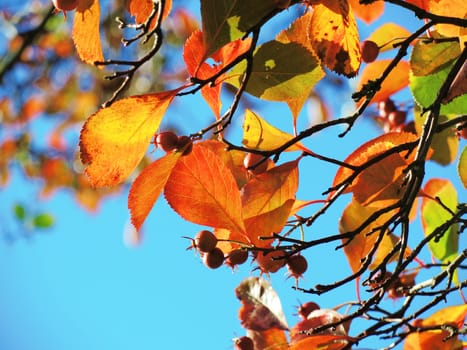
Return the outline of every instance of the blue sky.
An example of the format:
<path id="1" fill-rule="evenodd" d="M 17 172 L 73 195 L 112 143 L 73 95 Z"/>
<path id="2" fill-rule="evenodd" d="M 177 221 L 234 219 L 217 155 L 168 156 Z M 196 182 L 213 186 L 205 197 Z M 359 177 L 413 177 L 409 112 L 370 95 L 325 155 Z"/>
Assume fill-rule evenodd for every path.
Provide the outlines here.
<path id="1" fill-rule="evenodd" d="M 136 248 L 124 244 L 123 233 L 129 216 L 126 204 L 126 192 L 106 200 L 97 214 L 91 215 L 81 209 L 66 191 L 60 191 L 51 200 L 39 201 L 36 193 L 39 183 L 32 183 L 25 179 L 16 171 L 9 186 L 0 190 L 0 213 L 7 213 L 15 202 L 28 203 L 37 208 L 53 212 L 57 219 L 55 227 L 45 232 L 35 232 L 28 238 L 20 239 L 10 243 L 0 241 L 0 350 L 23 350 L 42 349 L 49 350 L 140 349 L 232 349 L 232 338 L 245 334 L 237 318 L 239 303 L 234 296 L 234 289 L 242 279 L 250 275 L 252 266 L 248 263 L 233 274 L 226 266 L 216 270 L 208 270 L 193 251 L 184 250 L 190 243 L 181 236 L 194 236 L 201 227 L 187 223 L 170 210 L 163 199 L 158 201 L 144 229 L 144 242 Z M 349 273 L 342 251 L 335 253 L 332 245 L 306 252 L 310 268 L 300 286 L 308 287 L 317 283 L 330 282 Z M 355 299 L 353 286 L 338 292 L 332 292 L 318 299 L 292 291 L 293 280 L 287 280 L 283 270 L 272 276 L 272 284 L 279 293 L 289 324 L 293 325 L 297 319 L 292 315 L 299 302 L 316 301 L 323 307 L 332 307 L 341 302 Z M 306 144 L 315 151 L 327 154 L 330 148 L 343 158 L 364 139 L 369 139 L 379 132 L 370 122 L 361 122 L 345 141 L 333 137 L 331 143 L 328 135 L 318 135 Z M 315 198 L 327 187 L 316 188 L 315 184 L 325 179 L 331 184 L 334 168 L 306 159 L 301 166 L 309 167 L 300 174 L 301 195 L 303 199 Z M 188 132 L 197 131 L 200 113 L 209 114 L 204 104 L 190 98 L 182 101 L 167 118 L 183 112 L 183 120 L 196 120 L 193 125 L 184 125 Z M 328 219 L 318 221 L 316 228 L 306 233 L 307 237 L 320 232 L 337 233 L 337 219 L 343 204 L 332 212 Z M 278 103 L 262 111 L 272 120 L 278 120 L 281 115 L 288 115 L 283 120 L 290 121 L 287 109 Z M 434 166 L 437 176 L 450 176 L 459 185 L 452 166 L 449 170 Z M 394 21 L 405 24 L 401 13 L 391 12 Z M 460 198 L 465 201 L 465 193 L 460 193 Z"/>

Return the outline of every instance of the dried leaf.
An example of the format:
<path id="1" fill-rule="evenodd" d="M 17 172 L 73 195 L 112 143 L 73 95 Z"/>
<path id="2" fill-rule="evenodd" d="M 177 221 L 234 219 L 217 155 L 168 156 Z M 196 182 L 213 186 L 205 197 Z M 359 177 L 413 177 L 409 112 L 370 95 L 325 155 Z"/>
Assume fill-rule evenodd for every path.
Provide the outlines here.
<path id="1" fill-rule="evenodd" d="M 284 330 L 288 329 L 287 323 L 284 315 L 279 297 L 270 284 L 265 280 L 259 277 L 249 277 L 241 282 L 239 286 L 235 290 L 237 298 L 243 303 L 239 313 L 240 320 L 243 327 L 257 331 L 264 331 L 269 329 L 276 328 Z"/>
<path id="2" fill-rule="evenodd" d="M 348 0 L 324 0 L 322 3 L 315 5 L 310 26 L 309 37 L 314 50 L 325 65 L 332 70 L 348 77 L 352 77 L 356 75 L 359 69 L 361 60 L 360 44 L 357 25 L 352 10 L 351 12 Z"/>
<path id="3" fill-rule="evenodd" d="M 128 199 L 128 205 L 131 215 L 131 221 L 137 231 L 139 231 L 147 216 L 162 192 L 167 181 L 174 167 L 181 156 L 181 152 L 167 153 L 164 157 L 157 160 L 148 166 L 140 173 L 131 186 Z"/>
<path id="4" fill-rule="evenodd" d="M 78 3 L 74 19 L 72 34 L 72 37 L 80 59 L 87 63 L 92 64 L 97 61 L 103 61 L 103 56 L 100 35 L 100 8 L 98 0 L 78 0 Z"/>
<path id="5" fill-rule="evenodd" d="M 115 102 L 109 107 L 100 110 L 88 118 L 81 131 L 80 142 L 81 159 L 84 165 L 87 165 L 86 172 L 92 185 L 98 187 L 115 185 L 125 180 L 135 168 L 143 157 L 151 139 L 157 130 L 166 110 L 178 90 L 174 90 L 160 93 L 128 97 Z"/>
<path id="6" fill-rule="evenodd" d="M 182 217 L 191 222 L 216 228 L 225 228 L 235 232 L 244 233 L 245 229 L 242 217 L 242 209 L 240 194 L 235 179 L 230 170 L 215 153 L 196 143 L 191 153 L 181 158 L 173 169 L 165 187 L 164 194 L 171 207 Z"/>

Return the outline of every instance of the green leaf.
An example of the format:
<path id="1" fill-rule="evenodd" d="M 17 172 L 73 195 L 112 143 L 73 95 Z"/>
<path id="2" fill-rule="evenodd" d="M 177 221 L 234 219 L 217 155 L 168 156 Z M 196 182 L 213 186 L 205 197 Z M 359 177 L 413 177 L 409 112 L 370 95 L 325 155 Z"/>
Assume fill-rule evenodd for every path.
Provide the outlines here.
<path id="1" fill-rule="evenodd" d="M 463 184 L 464 188 L 467 188 L 467 146 L 465 146 L 460 156 L 459 162 L 458 165 L 458 170 L 459 176 Z"/>
<path id="2" fill-rule="evenodd" d="M 441 165 L 447 165 L 453 162 L 456 158 L 458 152 L 459 144 L 459 140 L 455 133 L 454 133 L 452 129 L 448 128 L 439 133 L 435 134 L 431 144 L 431 146 L 433 153 L 429 159 L 436 162 Z M 416 126 L 416 131 L 420 134 L 425 119 L 420 113 L 419 109 L 415 107 L 414 114 L 414 119 Z M 439 118 L 439 124 L 451 119 L 446 116 L 441 115 Z"/>
<path id="3" fill-rule="evenodd" d="M 24 206 L 18 203 L 14 205 L 13 210 L 15 218 L 22 222 L 25 219 L 26 215 L 26 210 Z"/>
<path id="4" fill-rule="evenodd" d="M 309 91 L 324 75 L 318 60 L 313 53 L 303 46 L 294 42 L 284 43 L 274 40 L 268 42 L 257 48 L 254 54 L 252 72 L 246 88 L 246 92 L 263 99 L 275 101 L 286 101 L 303 96 L 303 91 Z M 247 64 L 243 62 L 237 65 L 233 71 L 235 78 L 228 81 L 238 88 Z"/>
<path id="5" fill-rule="evenodd" d="M 34 228 L 41 229 L 50 228 L 54 223 L 54 217 L 51 215 L 46 213 L 42 213 L 35 216 L 34 216 L 32 224 L 33 224 Z"/>
<path id="6" fill-rule="evenodd" d="M 410 62 L 411 66 L 410 79 L 410 89 L 417 103 L 424 108 L 428 107 L 434 102 L 441 87 L 453 66 L 457 57 L 460 55 L 456 52 L 454 47 L 450 47 L 456 43 L 446 44 L 448 43 L 438 44 L 424 44 L 420 42 L 414 48 Z M 441 105 L 440 113 L 445 115 L 452 114 L 463 114 L 467 113 L 467 93 L 454 99 L 449 103 Z"/>
<path id="7" fill-rule="evenodd" d="M 431 179 L 425 186 L 423 190 L 425 195 L 422 201 L 422 213 L 421 217 L 425 235 L 428 235 L 441 226 L 447 221 L 452 218 L 452 214 L 438 202 L 435 198 L 439 198 L 445 207 L 449 208 L 452 212 L 456 212 L 456 208 L 458 203 L 456 190 L 449 180 L 441 179 Z M 453 224 L 442 235 L 436 239 L 432 239 L 429 243 L 429 247 L 434 257 L 444 263 L 450 262 L 456 257 L 458 250 L 458 243 L 459 237 L 458 232 L 458 224 Z"/>
<path id="8" fill-rule="evenodd" d="M 229 42 L 241 38 L 264 19 L 269 14 L 273 13 L 277 6 L 273 0 L 251 0 L 247 1 L 241 0 L 201 0 L 202 29 L 205 36 L 207 51 L 207 57 Z"/>

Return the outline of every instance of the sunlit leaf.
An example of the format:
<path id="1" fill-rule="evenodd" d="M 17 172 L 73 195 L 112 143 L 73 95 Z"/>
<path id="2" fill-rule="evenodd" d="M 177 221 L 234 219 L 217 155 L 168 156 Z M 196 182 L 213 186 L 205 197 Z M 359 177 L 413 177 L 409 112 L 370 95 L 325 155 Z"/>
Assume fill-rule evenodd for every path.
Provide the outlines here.
<path id="1" fill-rule="evenodd" d="M 404 350 L 419 350 L 423 349 L 438 350 L 461 350 L 463 347 L 462 343 L 457 336 L 449 337 L 449 330 L 431 330 L 433 331 L 415 332 L 408 335 L 404 344 Z M 417 327 L 427 327 L 434 326 L 451 325 L 459 329 L 463 327 L 464 320 L 467 314 L 467 305 L 460 305 L 456 306 L 449 306 L 437 311 L 431 316 L 423 320 L 417 320 L 413 324 Z"/>
<path id="2" fill-rule="evenodd" d="M 291 344 L 288 350 L 307 350 L 311 349 L 330 350 L 339 350 L 345 348 L 348 344 L 348 336 L 337 335 L 325 334 L 323 335 L 315 335 L 306 337 L 298 341 Z"/>
<path id="3" fill-rule="evenodd" d="M 361 59 L 360 45 L 357 25 L 353 13 L 347 0 L 326 0 L 321 3 L 313 6 L 313 14 L 310 26 L 309 37 L 315 51 L 324 64 L 330 69 L 340 74 L 350 77 L 355 76 L 359 70 Z"/>
<path id="4" fill-rule="evenodd" d="M 308 32 L 312 17 L 312 12 L 310 11 L 299 17 L 294 21 L 288 29 L 284 30 L 277 35 L 276 40 L 282 43 L 294 42 L 303 46 L 315 56 L 316 55 L 308 37 Z M 316 67 L 309 75 L 314 80 L 310 80 L 308 84 L 308 88 L 304 87 L 301 95 L 290 99 L 286 101 L 293 115 L 295 122 L 298 117 L 298 115 L 315 84 L 324 76 L 324 72 L 318 63 Z"/>
<path id="5" fill-rule="evenodd" d="M 243 327 L 257 331 L 264 331 L 272 328 L 276 328 L 285 330 L 288 328 L 279 297 L 270 284 L 265 280 L 259 277 L 250 277 L 243 280 L 235 290 L 237 298 L 243 303 L 239 313 L 240 320 Z"/>
<path id="6" fill-rule="evenodd" d="M 142 24 L 146 22 L 148 18 L 151 14 L 154 9 L 154 5 L 155 3 L 151 0 L 127 0 L 127 9 L 131 16 L 135 16 L 135 23 Z M 167 0 L 163 2 L 164 4 L 164 11 L 162 16 L 162 20 L 168 17 L 172 7 L 172 0 Z M 157 12 L 149 27 L 152 29 L 155 25 L 155 20 L 157 17 Z"/>
<path id="7" fill-rule="evenodd" d="M 191 153 L 181 158 L 173 169 L 164 189 L 164 194 L 171 207 L 183 218 L 194 223 L 219 228 L 225 228 L 237 232 L 244 233 L 245 229 L 242 217 L 242 207 L 240 195 L 235 179 L 230 170 L 215 153 L 205 147 L 195 144 Z"/>
<path id="8" fill-rule="evenodd" d="M 85 63 L 94 64 L 94 62 L 103 60 L 103 56 L 100 35 L 100 8 L 98 0 L 78 0 L 78 4 L 74 18 L 72 36 L 79 56 Z"/>
<path id="9" fill-rule="evenodd" d="M 49 228 L 54 225 L 55 220 L 53 216 L 50 214 L 46 213 L 42 213 L 33 217 L 32 222 L 34 228 L 40 229 L 44 229 Z"/>
<path id="10" fill-rule="evenodd" d="M 160 93 L 129 97 L 115 102 L 109 107 L 101 109 L 88 119 L 81 130 L 80 143 L 81 161 L 87 166 L 86 172 L 92 185 L 96 187 L 115 185 L 125 180 L 132 172 L 143 157 L 151 139 L 157 130 L 164 115 L 177 90 Z"/>
<path id="11" fill-rule="evenodd" d="M 131 186 L 128 199 L 128 205 L 131 215 L 131 221 L 137 230 L 139 230 L 144 222 L 147 216 L 162 192 L 167 181 L 173 169 L 181 155 L 181 152 L 167 153 L 164 157 L 157 160 L 148 166 L 140 173 Z"/>
<path id="12" fill-rule="evenodd" d="M 448 65 L 459 56 L 461 52 L 459 46 L 456 42 L 441 42 L 437 43 L 431 42 L 425 42 L 420 39 L 414 47 L 410 60 L 411 68 L 411 73 L 415 76 L 424 76 L 436 73 L 441 70 L 447 65 Z"/>
<path id="13" fill-rule="evenodd" d="M 423 189 L 424 195 L 422 199 L 421 217 L 425 235 L 428 235 L 441 226 L 452 217 L 452 214 L 438 202 L 435 198 L 439 198 L 446 207 L 453 212 L 456 212 L 456 208 L 458 203 L 457 198 L 457 192 L 453 185 L 448 180 L 442 179 L 430 179 Z M 457 255 L 458 249 L 459 235 L 457 231 L 457 223 L 444 230 L 442 237 L 430 240 L 429 247 L 434 257 L 442 262 L 450 262 Z"/>
<path id="14" fill-rule="evenodd" d="M 393 249 L 400 240 L 400 238 L 393 234 L 389 235 L 385 234 L 377 250 L 373 260 L 369 267 L 370 270 L 372 270 L 379 266 L 385 260 L 387 256 Z M 386 263 L 398 260 L 398 255 L 394 254 Z M 407 247 L 405 251 L 404 257 L 408 257 L 412 250 Z M 414 208 L 417 209 L 416 205 Z"/>
<path id="15" fill-rule="evenodd" d="M 411 34 L 408 30 L 397 24 L 390 22 L 383 24 L 378 28 L 374 31 L 371 34 L 366 40 L 370 40 L 374 42 L 378 45 L 380 49 L 379 51 L 382 52 L 393 49 L 393 44 L 399 42 L 403 40 Z"/>
<path id="16" fill-rule="evenodd" d="M 372 99 L 372 102 L 384 101 L 392 95 L 402 89 L 408 86 L 409 82 L 409 72 L 410 66 L 408 62 L 404 61 L 400 61 L 387 77 L 381 84 L 381 88 L 376 93 Z M 367 82 L 376 80 L 376 79 L 380 78 L 383 72 L 391 62 L 391 59 L 384 59 L 375 61 L 366 65 L 360 75 L 359 78 L 357 90 L 360 90 Z"/>
<path id="17" fill-rule="evenodd" d="M 415 100 L 421 107 L 428 108 L 435 100 L 441 87 L 444 83 L 449 73 L 455 64 L 455 60 L 452 60 L 442 65 L 431 74 L 423 76 L 416 76 L 412 71 L 410 75 L 410 88 Z M 467 105 L 467 94 L 460 96 L 445 104 L 441 104 L 440 113 L 445 115 L 454 114 L 465 114 L 467 111 L 466 107 Z M 422 56 L 416 53 L 424 48 L 418 44 L 414 48 L 414 52 L 412 57 L 417 57 Z"/>
<path id="18" fill-rule="evenodd" d="M 428 0 L 430 11 L 434 14 L 442 16 L 453 16 L 461 18 L 467 18 L 467 3 L 462 0 Z M 441 23 L 436 25 L 437 31 L 442 35 L 448 37 L 458 37 L 467 34 L 467 31 L 461 27 L 456 25 Z M 462 42 L 460 47 L 463 47 Z"/>
<path id="19" fill-rule="evenodd" d="M 355 234 L 352 240 L 343 239 L 344 246 L 344 250 L 350 266 L 353 273 L 357 272 L 361 267 L 363 259 L 365 259 L 374 247 L 381 230 L 376 230 L 376 232 L 372 232 L 373 229 L 383 224 L 393 213 L 389 212 L 382 215 L 372 222 L 362 230 Z M 378 210 L 378 208 L 366 207 L 353 200 L 344 210 L 339 223 L 339 230 L 342 234 L 356 230 L 373 214 Z"/>
<path id="20" fill-rule="evenodd" d="M 201 0 L 201 12 L 203 33 L 205 33 L 205 39 L 207 51 L 207 55 L 209 55 L 231 41 L 242 38 L 247 32 L 262 21 L 266 15 L 276 9 L 276 5 L 273 0 L 253 0 L 249 1 L 235 0 Z"/>
<path id="21" fill-rule="evenodd" d="M 294 42 L 289 42 L 285 43 L 274 40 L 266 43 L 258 47 L 254 54 L 253 63 L 250 77 L 246 89 L 247 92 L 262 99 L 276 101 L 286 101 L 297 98 L 302 96 L 305 91 L 309 92 L 314 85 L 324 76 L 323 72 L 315 55 L 305 47 L 298 43 Z M 241 64 L 237 65 L 232 72 L 233 77 L 228 81 L 235 86 L 239 86 L 247 64 L 243 60 Z"/>
<path id="22" fill-rule="evenodd" d="M 458 166 L 458 173 L 461 180 L 463 184 L 464 188 L 467 188 L 467 146 L 464 146 L 464 148 L 460 156 Z"/>
<path id="23" fill-rule="evenodd" d="M 343 162 L 355 166 L 361 166 L 373 158 L 383 153 L 396 146 L 416 141 L 417 137 L 411 133 L 394 133 L 396 132 L 382 135 L 363 144 L 349 155 Z M 405 152 L 400 155 L 396 154 L 392 156 L 381 165 L 381 169 L 386 168 L 391 168 L 390 174 L 381 173 L 375 175 L 383 179 L 388 177 L 397 178 L 400 173 L 402 162 L 408 163 L 411 158 L 405 159 Z M 384 187 L 384 180 L 381 180 L 379 184 L 375 183 L 374 185 L 366 184 L 359 180 L 360 176 L 368 177 L 370 175 L 363 175 L 366 170 L 363 170 L 362 174 L 358 175 L 355 181 L 347 188 L 345 192 L 349 192 L 354 190 L 355 186 L 363 186 L 356 191 L 363 191 L 360 196 L 364 196 L 365 189 L 364 185 Z M 341 166 L 338 170 L 334 179 L 333 186 L 340 184 L 353 174 L 353 170 L 347 167 Z M 374 174 L 374 169 L 378 170 L 378 165 L 374 168 L 370 168 L 369 174 Z M 368 196 L 376 194 L 371 190 L 367 190 Z M 396 177 L 394 172 L 397 168 L 399 172 Z M 411 156 L 413 159 L 413 152 Z"/>
<path id="24" fill-rule="evenodd" d="M 274 150 L 292 139 L 294 136 L 274 127 L 255 113 L 248 109 L 245 113 L 245 117 L 243 125 L 243 132 L 244 130 L 242 144 L 251 149 L 256 149 L 266 151 Z M 300 141 L 288 147 L 286 151 L 293 151 L 304 150 L 304 147 Z"/>
<path id="25" fill-rule="evenodd" d="M 288 350 L 289 348 L 286 335 L 284 330 L 276 328 L 272 328 L 267 330 L 261 331 L 255 331 L 247 328 L 247 336 L 253 340 L 254 345 L 254 349 L 275 350 Z"/>
<path id="26" fill-rule="evenodd" d="M 456 159 L 459 147 L 459 140 L 455 133 L 449 128 L 435 134 L 433 138 L 430 146 L 433 151 L 429 159 L 434 161 L 442 165 L 447 165 L 451 163 Z M 419 109 L 415 109 L 414 114 L 414 118 L 416 129 L 420 134 L 426 118 L 420 114 Z M 439 123 L 445 122 L 450 119 L 443 115 L 439 115 Z"/>
<path id="27" fill-rule="evenodd" d="M 349 0 L 350 5 L 356 16 L 362 20 L 366 23 L 369 24 L 373 22 L 379 18 L 384 12 L 384 2 L 380 0 L 375 1 L 370 4 L 360 4 L 359 0 Z"/>

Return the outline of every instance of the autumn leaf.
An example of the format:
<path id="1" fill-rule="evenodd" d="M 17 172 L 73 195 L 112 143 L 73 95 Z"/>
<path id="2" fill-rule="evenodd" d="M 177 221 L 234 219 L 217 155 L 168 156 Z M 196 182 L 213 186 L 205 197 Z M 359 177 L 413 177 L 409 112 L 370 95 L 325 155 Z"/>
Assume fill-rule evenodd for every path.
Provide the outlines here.
<path id="1" fill-rule="evenodd" d="M 97 61 L 103 61 L 103 56 L 100 35 L 100 6 L 98 0 L 78 0 L 78 3 L 73 24 L 72 37 L 80 59 L 87 63 L 92 64 Z"/>
<path id="2" fill-rule="evenodd" d="M 317 335 L 309 336 L 291 344 L 288 350 L 305 350 L 309 349 L 332 350 L 339 350 L 344 348 L 348 346 L 348 336 L 325 334 L 327 335 Z"/>
<path id="3" fill-rule="evenodd" d="M 313 6 L 313 16 L 310 24 L 309 35 L 313 48 L 323 63 L 330 69 L 337 73 L 342 74 L 348 77 L 352 77 L 356 75 L 359 69 L 361 60 L 360 44 L 357 25 L 353 13 L 347 0 L 326 0 L 321 3 Z"/>
<path id="4" fill-rule="evenodd" d="M 125 180 L 133 171 L 144 155 L 151 139 L 157 130 L 165 112 L 178 90 L 173 90 L 159 93 L 128 97 L 115 102 L 109 107 L 101 109 L 88 118 L 81 131 L 80 140 L 80 151 L 81 159 L 86 168 L 86 172 L 92 185 L 98 187 L 115 185 Z"/>
<path id="5" fill-rule="evenodd" d="M 434 330 L 410 333 L 407 337 L 404 344 L 404 350 L 419 350 L 423 349 L 438 350 L 461 350 L 463 347 L 462 343 L 457 336 L 449 337 L 450 334 L 448 330 L 443 330 Z M 467 305 L 460 305 L 456 306 L 450 306 L 437 311 L 432 315 L 424 320 L 416 320 L 413 326 L 422 328 L 425 327 L 436 326 L 451 325 L 459 329 L 462 328 L 467 312 Z"/>
<path id="6" fill-rule="evenodd" d="M 239 56 L 248 51 L 251 45 L 251 38 L 246 38 L 245 40 L 239 39 L 229 43 L 224 46 L 210 56 L 216 62 L 213 66 L 204 61 L 207 59 L 207 49 L 205 45 L 203 34 L 201 31 L 194 31 L 185 43 L 183 57 L 189 74 L 193 77 L 203 80 L 209 79 L 233 62 Z M 220 118 L 220 112 L 221 104 L 220 97 L 222 82 L 225 73 L 217 78 L 215 84 L 206 84 L 201 89 L 201 93 L 208 104 L 215 114 L 216 118 Z"/>
<path id="7" fill-rule="evenodd" d="M 142 24 L 146 22 L 148 18 L 151 14 L 153 12 L 155 3 L 151 0 L 127 0 L 127 10 L 130 14 L 130 15 L 135 17 L 135 22 L 138 24 Z M 164 6 L 164 11 L 161 20 L 163 20 L 167 18 L 172 8 L 172 0 L 166 0 L 163 2 Z M 153 29 L 156 23 L 155 19 L 157 18 L 157 13 L 148 28 Z"/>
<path id="8" fill-rule="evenodd" d="M 377 203 L 378 200 L 391 200 L 399 197 L 402 182 L 403 170 L 410 162 L 413 157 L 413 153 L 407 158 L 405 153 L 395 153 L 386 157 L 363 170 L 350 185 L 346 188 L 345 192 L 354 192 L 356 200 L 361 202 L 364 206 L 372 202 L 377 206 L 383 203 Z M 367 142 L 362 145 L 344 160 L 344 163 L 357 167 L 362 166 L 375 157 L 376 157 L 396 146 L 416 141 L 417 136 L 411 133 L 398 133 L 394 132 L 385 134 Z M 338 170 L 333 182 L 333 187 L 337 186 L 345 181 L 353 174 L 353 170 L 347 167 L 342 166 Z"/>
<path id="9" fill-rule="evenodd" d="M 383 24 L 378 28 L 371 33 L 371 35 L 365 40 L 373 41 L 378 45 L 380 53 L 393 49 L 393 44 L 403 40 L 411 34 L 408 30 L 397 24 L 390 22 Z"/>
<path id="10" fill-rule="evenodd" d="M 131 186 L 128 199 L 128 205 L 131 215 L 131 221 L 137 231 L 139 231 L 147 216 L 162 192 L 174 167 L 181 156 L 182 152 L 172 152 L 157 160 L 148 166 L 140 173 Z"/>
<path id="11" fill-rule="evenodd" d="M 261 331 L 255 331 L 247 328 L 247 336 L 253 340 L 254 345 L 254 349 L 259 350 L 289 350 L 288 342 L 287 341 L 287 337 L 284 330 L 276 328 L 272 328 L 267 330 Z"/>
<path id="12" fill-rule="evenodd" d="M 208 56 L 230 42 L 241 38 L 269 14 L 276 9 L 276 4 L 271 0 L 252 0 L 248 1 L 234 0 L 201 0 L 202 31 L 205 35 L 206 54 Z"/>
<path id="13" fill-rule="evenodd" d="M 362 261 L 366 258 L 370 252 L 374 247 L 378 237 L 381 233 L 380 230 L 372 231 L 386 222 L 395 211 L 392 211 L 381 215 L 370 223 L 362 230 L 355 234 L 351 240 L 347 238 L 343 239 L 344 251 L 352 271 L 354 274 L 358 271 L 362 265 Z M 339 222 L 339 232 L 343 234 L 357 230 L 368 218 L 378 210 L 378 208 L 368 207 L 363 206 L 354 199 L 344 210 L 344 211 Z"/>
<path id="14" fill-rule="evenodd" d="M 378 19 L 384 12 L 384 2 L 380 0 L 375 1 L 370 4 L 360 4 L 359 0 L 349 0 L 350 5 L 356 16 L 367 24 L 371 23 Z"/>
<path id="15" fill-rule="evenodd" d="M 270 284 L 265 280 L 259 277 L 250 277 L 243 280 L 235 290 L 237 298 L 243 303 L 239 313 L 240 320 L 243 327 L 257 331 L 264 331 L 269 329 L 276 328 L 284 330 L 288 329 L 287 323 L 284 315 L 279 297 Z"/>
<path id="16" fill-rule="evenodd" d="M 467 19 L 467 3 L 462 0 L 426 0 L 429 4 L 430 12 L 437 15 L 444 16 L 453 16 L 453 14 L 460 18 Z M 460 26 L 454 25 L 452 24 L 440 23 L 436 25 L 436 29 L 438 33 L 446 37 L 461 37 L 467 34 L 466 30 Z M 465 47 L 461 39 L 460 44 L 461 48 Z"/>
<path id="17" fill-rule="evenodd" d="M 467 146 L 465 146 L 460 156 L 458 165 L 457 170 L 458 168 L 458 173 L 464 187 L 465 188 L 467 189 Z"/>
<path id="18" fill-rule="evenodd" d="M 294 136 L 274 127 L 248 108 L 245 113 L 245 117 L 243 125 L 243 131 L 244 131 L 242 143 L 248 148 L 266 151 L 272 151 L 282 146 L 287 142 L 291 140 Z M 286 149 L 286 151 L 294 151 L 305 150 L 305 148 L 301 142 L 297 142 Z"/>
<path id="19" fill-rule="evenodd" d="M 225 228 L 235 232 L 244 233 L 245 229 L 242 217 L 242 209 L 240 194 L 235 179 L 230 170 L 215 153 L 199 144 L 195 144 L 191 153 L 179 160 L 169 177 L 164 190 L 164 194 L 169 204 L 180 216 L 191 222 L 216 228 Z"/>
<path id="20" fill-rule="evenodd" d="M 381 88 L 376 92 L 371 101 L 374 102 L 384 101 L 392 95 L 402 89 L 408 86 L 409 82 L 409 72 L 410 66 L 408 62 L 404 61 L 400 61 L 381 84 Z M 366 65 L 360 75 L 358 83 L 357 91 L 361 90 L 363 86 L 369 82 L 380 78 L 383 72 L 392 61 L 391 59 L 384 59 L 375 61 Z"/>
<path id="21" fill-rule="evenodd" d="M 452 218 L 452 214 L 446 208 L 453 212 L 456 212 L 458 203 L 457 198 L 457 192 L 453 185 L 448 180 L 442 179 L 430 179 L 423 188 L 421 215 L 422 223 L 424 230 L 425 236 L 430 234 L 447 221 Z M 446 263 L 451 262 L 456 256 L 458 252 L 459 236 L 457 228 L 457 223 L 446 229 L 438 239 L 432 239 L 429 243 L 429 247 L 434 257 L 441 261 Z M 434 198 L 440 198 L 445 208 Z"/>

